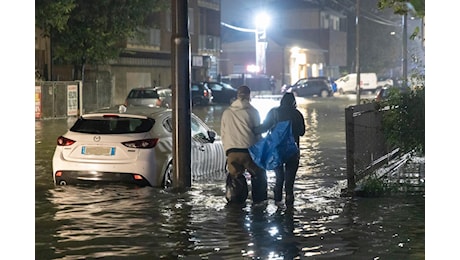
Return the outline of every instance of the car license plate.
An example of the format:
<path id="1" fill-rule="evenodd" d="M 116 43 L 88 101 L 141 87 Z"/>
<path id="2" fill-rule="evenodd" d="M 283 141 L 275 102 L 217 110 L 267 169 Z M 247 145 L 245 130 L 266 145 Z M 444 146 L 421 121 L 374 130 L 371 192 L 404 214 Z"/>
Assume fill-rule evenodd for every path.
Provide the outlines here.
<path id="1" fill-rule="evenodd" d="M 111 147 L 93 146 L 83 146 L 81 152 L 82 154 L 87 155 L 102 155 L 111 156 L 115 155 L 115 147 Z"/>

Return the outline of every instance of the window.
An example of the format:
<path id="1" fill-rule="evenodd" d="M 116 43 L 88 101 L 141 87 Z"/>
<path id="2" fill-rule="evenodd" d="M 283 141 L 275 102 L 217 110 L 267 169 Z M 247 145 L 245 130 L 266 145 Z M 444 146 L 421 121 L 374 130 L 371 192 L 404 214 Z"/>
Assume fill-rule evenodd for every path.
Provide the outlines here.
<path id="1" fill-rule="evenodd" d="M 120 117 L 114 116 L 116 117 L 109 117 L 84 118 L 80 118 L 70 130 L 75 132 L 95 134 L 114 134 L 135 133 L 148 132 L 153 126 L 155 122 L 151 119 L 128 118 Z"/>
<path id="2" fill-rule="evenodd" d="M 329 27 L 329 15 L 325 13 L 322 12 L 320 15 L 321 19 L 320 17 L 320 27 L 324 29 L 328 29 Z"/>
<path id="3" fill-rule="evenodd" d="M 207 129 L 200 124 L 195 118 L 191 117 L 191 130 L 192 138 L 196 139 L 198 141 L 202 141 L 208 139 L 208 136 Z"/>
<path id="4" fill-rule="evenodd" d="M 193 91 L 199 91 L 200 89 L 200 87 L 196 84 L 192 84 L 191 89 Z"/>
<path id="5" fill-rule="evenodd" d="M 189 21 L 188 19 L 189 33 L 190 35 L 194 34 L 194 12 L 193 8 L 189 8 L 188 13 L 188 17 Z"/>
<path id="6" fill-rule="evenodd" d="M 331 26 L 333 30 L 339 31 L 340 29 L 340 18 L 336 16 L 331 15 L 330 19 L 331 23 Z"/>
<path id="7" fill-rule="evenodd" d="M 171 14 L 171 10 L 167 10 L 166 13 L 166 17 L 165 15 L 166 21 L 166 29 L 168 32 L 172 32 L 172 27 Z"/>
<path id="8" fill-rule="evenodd" d="M 212 90 L 215 91 L 221 91 L 223 90 L 223 86 L 219 85 L 221 84 L 208 83 L 208 87 Z"/>
<path id="9" fill-rule="evenodd" d="M 155 46 L 160 46 L 161 40 L 161 34 L 160 29 L 150 29 L 150 35 L 149 44 Z"/>

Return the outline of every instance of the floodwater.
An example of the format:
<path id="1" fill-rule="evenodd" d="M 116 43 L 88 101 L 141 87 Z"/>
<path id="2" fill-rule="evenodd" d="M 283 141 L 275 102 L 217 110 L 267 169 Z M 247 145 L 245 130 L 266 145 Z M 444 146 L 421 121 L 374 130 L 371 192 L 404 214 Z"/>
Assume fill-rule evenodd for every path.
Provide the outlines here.
<path id="1" fill-rule="evenodd" d="M 51 162 L 57 136 L 65 132 L 74 119 L 39 120 L 35 122 L 35 259 L 246 259 L 425 259 L 425 195 L 398 196 L 377 198 L 341 197 L 340 190 L 346 186 L 345 129 L 344 109 L 355 101 L 336 97 L 327 99 L 298 99 L 298 107 L 305 117 L 307 130 L 305 136 L 301 138 L 301 160 L 295 186 L 295 203 L 293 208 L 276 207 L 273 201 L 274 172 L 269 171 L 269 202 L 265 205 L 253 206 L 250 199 L 242 206 L 227 206 L 224 196 L 224 180 L 219 181 L 194 183 L 189 191 L 181 193 L 173 193 L 150 187 L 139 188 L 121 185 L 87 186 L 53 186 Z M 217 106 L 192 108 L 194 112 L 216 131 L 220 133 L 220 117 L 225 107 Z M 252 102 L 264 117 L 268 109 L 279 104 L 278 100 L 254 98 Z"/>

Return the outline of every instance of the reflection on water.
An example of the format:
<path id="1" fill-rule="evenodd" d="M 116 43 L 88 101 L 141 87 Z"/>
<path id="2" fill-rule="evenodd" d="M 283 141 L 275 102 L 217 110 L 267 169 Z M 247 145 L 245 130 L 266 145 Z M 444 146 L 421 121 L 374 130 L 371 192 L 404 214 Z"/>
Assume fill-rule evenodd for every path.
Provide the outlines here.
<path id="1" fill-rule="evenodd" d="M 268 171 L 269 201 L 264 205 L 253 206 L 250 200 L 243 206 L 227 206 L 224 197 L 224 180 L 211 183 L 196 182 L 188 192 L 174 193 L 149 187 L 141 188 L 120 185 L 98 186 L 68 186 L 56 187 L 52 184 L 51 163 L 56 137 L 64 132 L 71 122 L 61 119 L 36 122 L 36 166 L 35 259 L 85 259 L 89 258 L 166 259 L 211 259 L 216 256 L 222 259 L 314 259 L 322 258 L 343 259 L 424 259 L 424 197 L 419 196 L 390 198 L 342 198 L 339 191 L 344 188 L 346 177 L 345 163 L 344 101 L 332 99 L 327 102 L 315 100 L 298 100 L 298 107 L 305 117 L 307 132 L 301 140 L 302 159 L 295 186 L 295 203 L 293 208 L 276 207 L 273 203 L 274 172 Z M 220 117 L 225 106 L 195 107 L 194 112 L 214 129 L 220 133 Z M 278 100 L 270 101 L 252 100 L 255 104 L 264 106 L 265 111 L 279 104 Z"/>

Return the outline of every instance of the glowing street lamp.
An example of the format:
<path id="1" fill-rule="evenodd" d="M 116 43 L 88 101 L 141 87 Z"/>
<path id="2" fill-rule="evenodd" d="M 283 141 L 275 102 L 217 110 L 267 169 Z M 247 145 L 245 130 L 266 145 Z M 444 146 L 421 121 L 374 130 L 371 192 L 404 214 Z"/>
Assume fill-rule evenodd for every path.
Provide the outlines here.
<path id="1" fill-rule="evenodd" d="M 255 23 L 256 27 L 255 32 L 255 36 L 256 58 L 256 65 L 263 73 L 264 75 L 266 72 L 266 50 L 268 42 L 267 43 L 266 30 L 267 26 L 268 28 L 269 22 L 269 17 L 265 12 L 258 14 L 255 19 Z"/>

